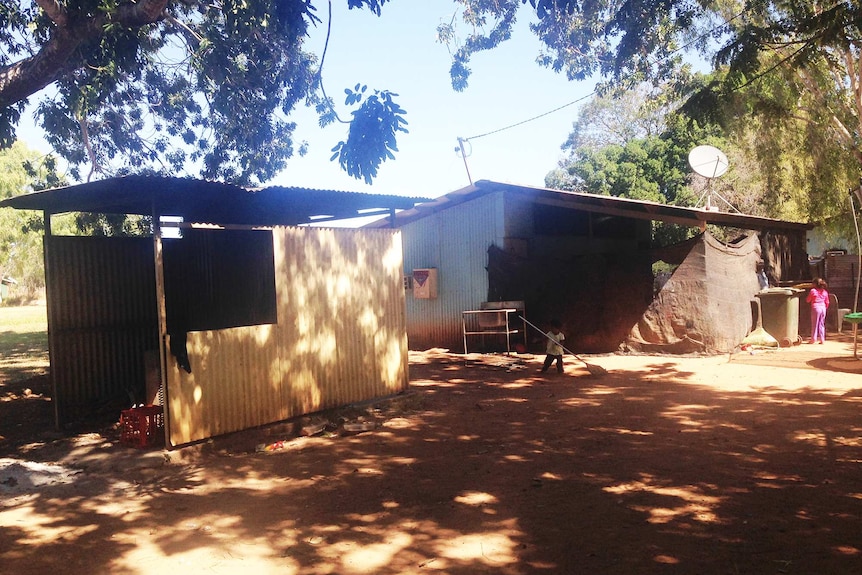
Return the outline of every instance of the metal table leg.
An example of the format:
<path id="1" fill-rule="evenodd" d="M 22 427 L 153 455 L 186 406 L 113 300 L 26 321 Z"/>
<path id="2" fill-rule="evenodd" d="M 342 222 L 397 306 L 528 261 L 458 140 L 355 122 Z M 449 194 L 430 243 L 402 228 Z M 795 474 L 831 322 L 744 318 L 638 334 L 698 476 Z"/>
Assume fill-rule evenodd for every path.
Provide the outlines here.
<path id="1" fill-rule="evenodd" d="M 858 341 L 857 337 L 858 333 L 858 325 L 862 320 L 862 312 L 854 312 L 845 315 L 844 317 L 845 321 L 851 323 L 853 327 L 853 336 L 854 344 L 853 353 L 855 359 L 860 359 L 858 355 Z"/>

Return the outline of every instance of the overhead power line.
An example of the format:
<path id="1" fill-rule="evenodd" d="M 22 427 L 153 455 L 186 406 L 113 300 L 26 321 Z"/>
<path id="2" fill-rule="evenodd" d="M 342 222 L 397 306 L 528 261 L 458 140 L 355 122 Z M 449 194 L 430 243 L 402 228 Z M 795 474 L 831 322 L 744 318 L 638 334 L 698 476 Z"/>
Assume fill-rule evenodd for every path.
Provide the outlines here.
<path id="1" fill-rule="evenodd" d="M 595 90 L 590 93 L 582 97 L 558 107 L 527 119 L 487 132 L 477 135 L 465 138 L 458 138 L 460 144 L 511 129 L 518 126 L 531 122 L 580 102 L 597 94 Z M 730 25 L 733 21 L 742 16 L 745 12 L 739 12 L 718 24 L 709 30 L 703 33 L 696 38 L 672 51 L 658 60 L 658 62 L 669 59 L 675 54 L 686 50 L 693 45 L 712 35 L 723 27 Z"/>
<path id="2" fill-rule="evenodd" d="M 467 141 L 474 140 L 480 138 L 507 130 L 533 121 L 561 110 L 569 106 L 573 105 L 593 96 L 597 92 L 593 91 L 593 92 L 575 100 L 543 113 L 524 120 L 495 130 L 466 138 L 458 138 Z"/>
<path id="3" fill-rule="evenodd" d="M 467 161 L 467 155 L 464 144 L 483 137 L 499 133 L 531 122 L 580 102 L 596 95 L 597 91 L 593 90 L 591 93 L 553 109 L 524 120 L 484 133 L 465 138 L 458 137 L 458 146 L 455 152 L 459 152 L 464 162 L 465 167 L 470 185 L 474 184 L 472 178 Z M 686 50 L 693 45 L 712 35 L 722 28 L 729 25 L 735 20 L 744 15 L 744 11 L 741 11 L 685 44 L 672 51 L 658 60 L 657 63 L 670 58 L 675 54 Z"/>

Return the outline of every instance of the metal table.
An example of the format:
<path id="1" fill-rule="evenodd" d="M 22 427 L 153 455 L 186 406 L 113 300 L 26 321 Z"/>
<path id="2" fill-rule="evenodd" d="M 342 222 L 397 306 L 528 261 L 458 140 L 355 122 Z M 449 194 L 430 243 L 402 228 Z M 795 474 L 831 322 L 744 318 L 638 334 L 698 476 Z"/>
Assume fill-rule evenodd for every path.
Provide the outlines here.
<path id="1" fill-rule="evenodd" d="M 526 348 L 526 323 L 519 329 L 512 328 L 515 319 L 511 317 L 523 312 L 515 308 L 498 308 L 496 309 L 487 309 L 462 311 L 462 329 L 464 345 L 464 354 L 468 353 L 467 336 L 478 335 L 484 336 L 491 335 L 505 335 L 506 341 L 506 354 L 511 353 L 511 335 L 521 333 L 524 338 L 524 344 Z M 468 318 L 474 318 L 478 320 L 479 328 L 471 327 Z"/>

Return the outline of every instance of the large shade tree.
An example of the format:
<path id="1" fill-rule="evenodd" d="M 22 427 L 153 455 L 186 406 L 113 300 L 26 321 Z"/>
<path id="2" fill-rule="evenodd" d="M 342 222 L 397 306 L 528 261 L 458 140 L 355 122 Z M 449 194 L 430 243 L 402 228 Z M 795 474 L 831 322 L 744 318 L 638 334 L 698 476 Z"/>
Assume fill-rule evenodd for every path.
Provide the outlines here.
<path id="1" fill-rule="evenodd" d="M 20 116 L 32 96 L 50 85 L 53 89 L 39 103 L 38 114 L 50 144 L 74 166 L 90 166 L 91 172 L 121 157 L 131 170 L 145 166 L 180 172 L 199 162 L 204 176 L 243 182 L 264 181 L 285 167 L 287 159 L 297 151 L 289 115 L 297 105 L 317 106 L 323 122 L 333 121 L 332 101 L 321 89 L 320 62 L 302 47 L 309 27 L 325 22 L 322 0 L 11 0 L 0 2 L 0 143 L 10 145 Z M 830 121 L 843 146 L 857 146 L 859 106 L 846 98 L 859 90 L 860 5 L 846 0 L 824 4 L 810 0 L 768 0 L 753 3 L 736 0 L 612 0 L 600 3 L 575 0 L 453 0 L 461 15 L 439 29 L 439 36 L 453 48 L 452 81 L 457 90 L 467 86 L 471 56 L 509 39 L 516 19 L 524 13 L 535 15 L 531 27 L 546 46 L 537 61 L 576 80 L 598 75 L 604 78 L 600 90 L 639 85 L 644 80 L 673 78 L 687 49 L 711 56 L 721 46 L 719 63 L 727 63 L 733 73 L 708 93 L 726 94 L 779 67 L 799 73 L 797 83 L 832 104 L 844 98 L 844 109 L 815 121 Z M 350 174 L 371 181 L 383 160 L 393 157 L 398 133 L 405 130 L 404 113 L 389 91 L 348 89 L 346 102 L 355 105 L 348 137 L 334 148 L 335 157 Z M 380 12 L 388 0 L 346 0 L 350 7 Z"/>
<path id="2" fill-rule="evenodd" d="M 813 220 L 827 220 L 847 206 L 847 189 L 858 186 L 862 164 L 862 6 L 858 2 L 842 1 L 783 0 L 766 3 L 769 9 L 744 13 L 730 22 L 734 41 L 727 44 L 715 55 L 719 73 L 686 104 L 686 113 L 717 122 L 733 133 L 756 131 L 756 137 L 749 136 L 751 154 L 756 157 L 771 192 L 769 200 L 775 210 L 787 204 L 796 206 L 797 217 L 804 215 Z M 802 185 L 808 191 L 807 199 L 792 193 Z"/>
<path id="3" fill-rule="evenodd" d="M 289 113 L 299 104 L 318 106 L 323 124 L 335 120 L 332 104 L 320 88 L 320 66 L 315 55 L 302 50 L 309 28 L 324 21 L 311 0 L 220 0 L 216 2 L 189 0 L 15 0 L 0 2 L 0 144 L 7 146 L 14 142 L 16 126 L 31 97 L 50 85 L 52 89 L 38 102 L 37 115 L 50 145 L 74 167 L 89 166 L 86 178 L 118 161 L 123 169 L 138 170 L 143 168 L 179 172 L 200 164 L 203 176 L 245 183 L 266 180 L 285 167 L 285 161 L 296 152 Z M 347 99 L 355 105 L 349 135 L 339 148 L 338 157 L 347 172 L 370 181 L 380 164 L 396 150 L 394 133 L 405 130 L 403 113 L 389 92 L 359 89 Z M 351 8 L 365 8 L 379 14 L 384 0 L 346 0 Z"/>
<path id="4" fill-rule="evenodd" d="M 675 81 L 687 82 L 682 55 L 696 55 L 713 64 L 718 74 L 689 101 L 685 111 L 705 124 L 715 122 L 729 130 L 748 130 L 751 124 L 735 120 L 756 118 L 762 127 L 775 126 L 775 138 L 761 138 L 759 143 L 768 143 L 773 150 L 760 149 L 758 153 L 764 161 L 779 154 L 774 146 L 786 141 L 795 157 L 805 150 L 811 157 L 830 156 L 819 168 L 834 168 L 829 178 L 834 189 L 846 180 L 848 161 L 857 177 L 862 168 L 862 3 L 846 0 L 765 0 L 754 2 L 739 0 L 612 0 L 608 2 L 585 2 L 578 0 L 530 0 L 541 18 L 530 26 L 545 46 L 537 61 L 576 80 L 600 74 L 600 94 L 640 85 L 646 81 L 671 85 Z M 441 37 L 452 45 L 452 76 L 455 89 L 465 89 L 469 79 L 471 57 L 480 51 L 491 49 L 509 37 L 522 3 L 517 0 L 458 0 L 464 7 L 462 21 L 441 27 Z M 808 149 L 796 139 L 782 140 L 781 131 L 810 132 Z M 786 157 L 772 167 L 786 173 L 789 161 Z M 809 180 L 811 187 L 825 186 Z M 839 200 L 833 196 L 827 206 Z M 813 201 L 812 208 L 823 204 Z"/>

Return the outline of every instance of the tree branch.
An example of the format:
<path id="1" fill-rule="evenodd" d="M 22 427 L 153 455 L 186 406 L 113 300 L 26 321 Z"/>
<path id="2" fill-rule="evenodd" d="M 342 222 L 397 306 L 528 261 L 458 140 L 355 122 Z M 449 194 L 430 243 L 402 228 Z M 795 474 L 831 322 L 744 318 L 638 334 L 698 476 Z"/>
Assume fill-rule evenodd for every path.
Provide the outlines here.
<path id="1" fill-rule="evenodd" d="M 164 17 L 168 0 L 141 0 L 135 3 L 122 4 L 113 14 L 100 14 L 69 26 L 65 15 L 54 0 L 37 0 L 39 5 L 57 26 L 52 35 L 37 54 L 0 68 L 0 108 L 4 108 L 24 100 L 77 68 L 81 63 L 78 58 L 78 48 L 103 36 L 106 24 L 112 22 L 132 28 L 136 28 L 159 21 Z"/>
<path id="2" fill-rule="evenodd" d="M 61 6 L 58 0 L 35 0 L 35 2 L 56 25 L 61 28 L 65 27 L 67 24 L 67 19 L 68 15 L 63 6 Z"/>
<path id="3" fill-rule="evenodd" d="M 141 0 L 119 6 L 115 17 L 111 18 L 112 21 L 134 28 L 139 27 L 162 20 L 165 16 L 165 10 L 169 0 Z"/>
<path id="4" fill-rule="evenodd" d="M 861 125 L 862 123 L 862 58 L 856 58 L 850 48 L 844 50 L 844 65 L 846 69 L 846 76 L 849 81 L 853 104 L 855 108 L 856 117 Z M 856 60 L 859 61 L 857 66 Z"/>
<path id="5" fill-rule="evenodd" d="M 198 49 L 203 38 L 198 34 L 186 24 L 178 20 L 173 16 L 169 14 L 165 14 L 165 20 L 179 29 L 195 49 Z"/>
<path id="6" fill-rule="evenodd" d="M 342 119 L 331 103 L 329 98 L 326 93 L 322 78 L 323 66 L 327 52 L 331 33 L 332 13 L 332 9 L 331 0 L 328 3 L 328 8 L 327 33 L 323 51 L 320 62 L 319 68 L 317 74 L 319 83 L 325 104 L 330 110 L 335 118 L 339 123 L 350 124 L 350 122 Z"/>
<path id="7" fill-rule="evenodd" d="M 90 160 L 91 168 L 86 180 L 88 183 L 92 177 L 95 172 L 103 172 L 98 162 L 92 147 L 89 136 L 88 124 L 85 115 L 79 114 L 77 118 L 81 132 L 82 138 L 88 157 Z"/>

